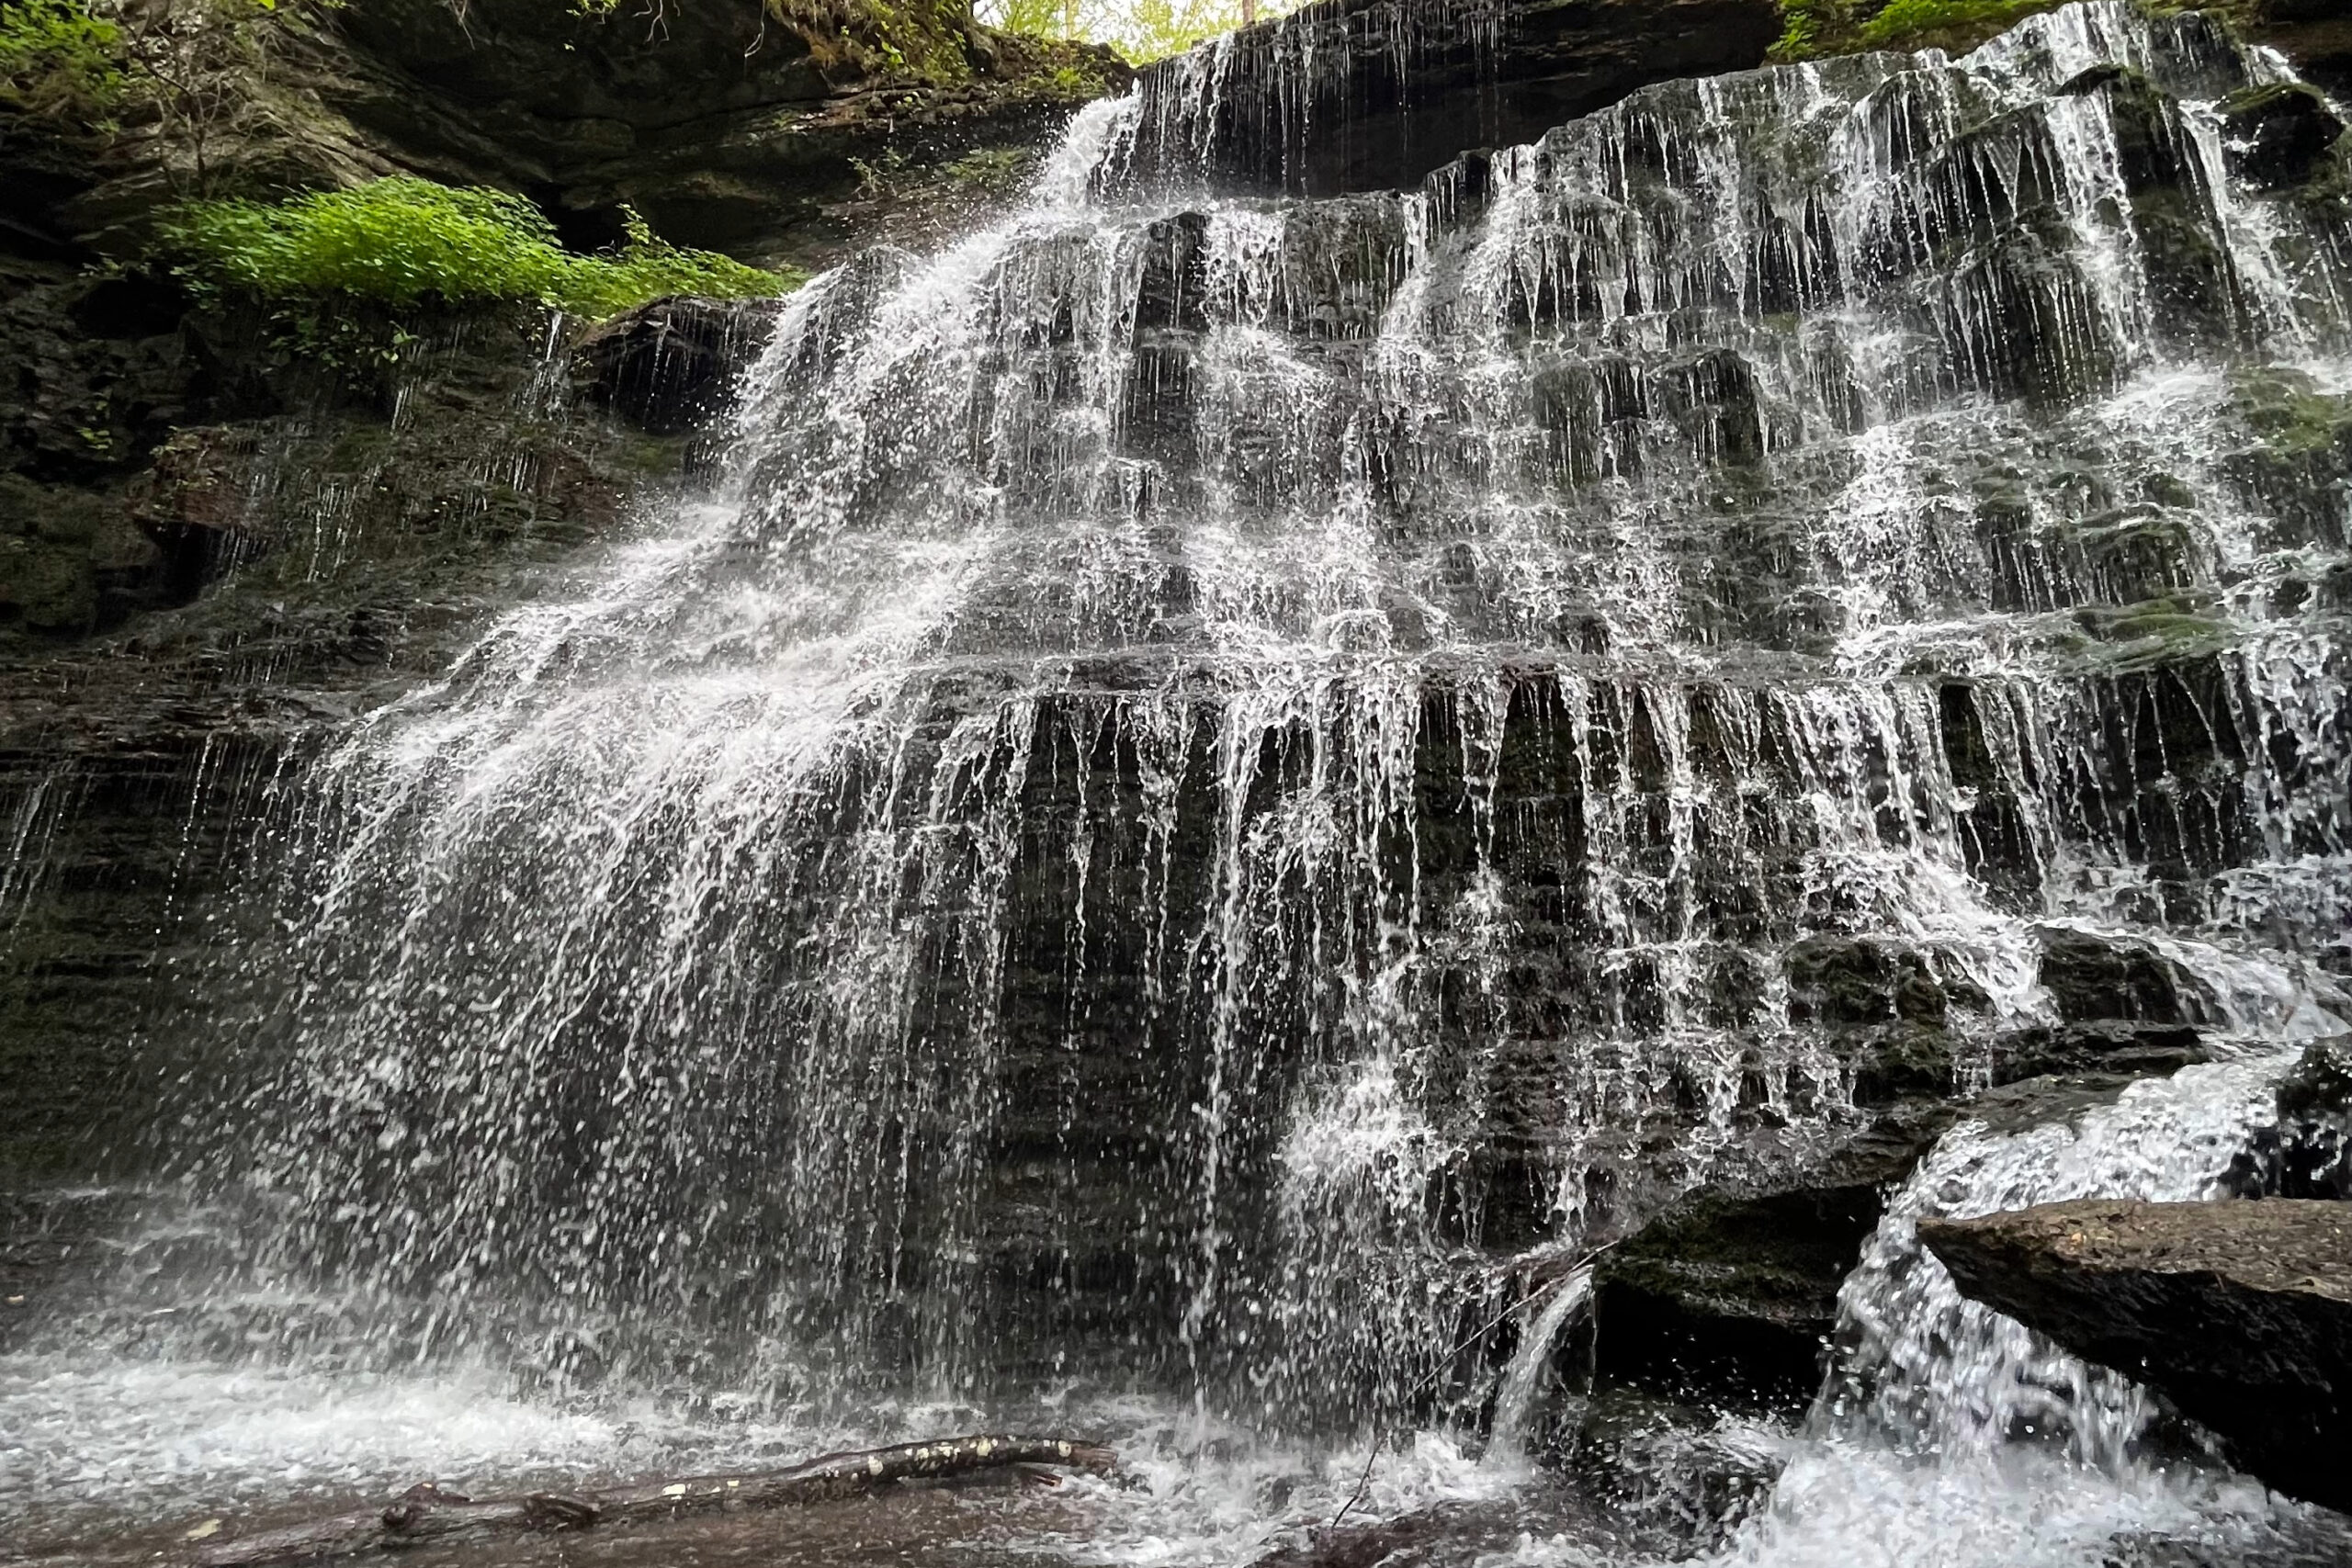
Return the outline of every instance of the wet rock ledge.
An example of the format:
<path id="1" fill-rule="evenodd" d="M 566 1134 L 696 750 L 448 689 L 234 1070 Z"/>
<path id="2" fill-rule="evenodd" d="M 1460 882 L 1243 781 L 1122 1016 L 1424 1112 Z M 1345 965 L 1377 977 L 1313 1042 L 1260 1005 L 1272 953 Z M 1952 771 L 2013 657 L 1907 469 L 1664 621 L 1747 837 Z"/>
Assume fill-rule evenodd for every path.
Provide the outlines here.
<path id="1" fill-rule="evenodd" d="M 2322 1199 L 2169 1203 L 2084 1199 L 1969 1220 L 1920 1223 L 1920 1238 L 1949 1268 L 1962 1291 L 2048 1336 L 2071 1351 L 2148 1382 L 2220 1438 L 2231 1461 L 2286 1495 L 2352 1513 L 2352 1471 L 2343 1461 L 2352 1438 L 2352 1204 Z"/>

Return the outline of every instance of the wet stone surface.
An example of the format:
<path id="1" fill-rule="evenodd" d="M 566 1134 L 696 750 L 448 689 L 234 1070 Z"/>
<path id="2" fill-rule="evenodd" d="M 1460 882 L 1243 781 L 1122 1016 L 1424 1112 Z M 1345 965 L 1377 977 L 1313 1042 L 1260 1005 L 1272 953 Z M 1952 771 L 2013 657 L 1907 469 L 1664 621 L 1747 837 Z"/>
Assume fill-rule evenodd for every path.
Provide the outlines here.
<path id="1" fill-rule="evenodd" d="M 197 1110 L 163 1128 L 164 1181 L 85 1312 L 49 1318 L 0 1363 L 32 1514 L 74 1540 L 162 1515 L 453 1477 L 632 1472 L 837 1427 L 938 1430 L 936 1401 L 1041 1403 L 1138 1448 L 1156 1475 L 1042 1551 L 1240 1564 L 1336 1513 L 1376 1431 L 1371 1521 L 1450 1519 L 1495 1551 L 1619 1562 L 1720 1541 L 1772 1563 L 1847 1562 L 1857 1540 L 2084 1568 L 2118 1536 L 2260 1535 L 2285 1515 L 2205 1463 L 2154 1472 L 2146 1394 L 1961 1297 L 1917 1227 L 2052 1197 L 2203 1198 L 2276 1117 L 2288 1046 L 2342 1028 L 2352 879 L 2346 878 L 2347 231 L 2325 177 L 2271 189 L 2232 169 L 2215 107 L 2256 71 L 2214 23 L 2098 5 L 2052 12 L 1962 61 L 1870 56 L 1643 89 L 1614 107 L 1398 189 L 1305 202 L 1132 193 L 1146 98 L 1090 107 L 1020 205 L 950 248 L 867 253 L 795 301 L 702 488 L 604 528 L 592 482 L 478 486 L 503 519 L 601 546 L 541 576 L 428 597 L 384 646 L 463 653 L 319 726 L 315 750 L 238 761 L 189 853 L 240 872 L 177 940 L 204 1027 L 157 1035 Z M 26 794 L 27 886 L 87 894 L 96 818 Z M 197 437 L 149 504 L 201 531 L 245 446 Z M 1511 1438 L 1596 1494 L 1474 1459 L 1509 1391 L 1537 1407 Z M 291 531 L 153 633 L 194 639 L 302 533 Z M 510 428 L 512 385 L 455 378 L 434 429 Z M 383 495 L 443 493 L 395 427 Z M 228 645 L 299 662 L 319 647 L 297 629 Z M 472 516 L 368 499 L 375 528 Z M 327 590 L 283 599 L 289 623 L 330 616 Z M 1604 1242 L 1586 1314 L 1565 1281 Z"/>

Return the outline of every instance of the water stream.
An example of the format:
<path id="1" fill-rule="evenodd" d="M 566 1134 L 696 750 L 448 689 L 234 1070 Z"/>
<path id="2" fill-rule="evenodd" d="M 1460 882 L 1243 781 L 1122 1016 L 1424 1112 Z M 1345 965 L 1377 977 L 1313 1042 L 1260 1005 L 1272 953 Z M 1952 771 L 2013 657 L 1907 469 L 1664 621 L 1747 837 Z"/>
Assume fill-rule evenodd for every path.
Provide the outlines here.
<path id="1" fill-rule="evenodd" d="M 2317 209 L 2252 189 L 2215 130 L 2215 101 L 2285 70 L 2203 23 L 2094 3 L 2036 18 L 1962 61 L 1873 55 L 1662 87 L 1406 190 L 1299 202 L 1170 187 L 1171 89 L 1083 110 L 1015 212 L 930 255 L 876 250 L 802 289 L 751 384 L 723 482 L 496 619 L 444 682 L 368 718 L 274 793 L 245 908 L 221 919 L 219 1038 L 182 1057 L 183 1159 L 79 1311 L 0 1361 L 0 1529 L 46 1562 L 141 1552 L 194 1515 L 362 1495 L 427 1473 L 499 1483 L 716 1465 L 998 1421 L 1103 1435 L 1135 1458 L 1143 1484 L 924 1503 L 918 1561 L 1239 1563 L 1339 1508 L 1371 1456 L 1368 1517 L 1458 1499 L 1529 1511 L 1459 1560 L 1628 1563 L 1656 1554 L 1547 1507 L 1520 1448 L 1544 1366 L 1453 1348 L 1512 1304 L 1511 1258 L 1623 1233 L 1702 1182 L 1786 1176 L 1866 1126 L 1884 1052 L 1932 1048 L 1966 1089 L 2074 1023 L 2050 954 L 2113 953 L 2172 988 L 2214 1060 L 2052 1122 L 1960 1125 L 1900 1190 L 1849 1282 L 1828 1387 L 1799 1429 L 1724 1417 L 1721 1437 L 1786 1468 L 1767 1506 L 1703 1552 L 1750 1563 L 2098 1564 L 2142 1540 L 2245 1562 L 2317 1526 L 2247 1484 L 2143 1453 L 2144 1396 L 1956 1298 L 1911 1223 L 2082 1193 L 2202 1196 L 2252 1129 L 2296 1042 L 2340 1032 L 2351 883 L 2344 599 L 2352 502 L 2317 464 L 2264 447 L 2260 422 L 2352 387 L 2343 241 Z M 662 1546 L 663 1561 L 881 1561 L 887 1524 L 765 1548 L 730 1523 Z M 1560 1286 L 1527 1333 L 1544 1343 L 1581 1309 L 1590 1280 Z M 1846 975 L 1894 998 L 1839 1014 Z M 1206 54 L 1182 92 L 1223 90 Z"/>

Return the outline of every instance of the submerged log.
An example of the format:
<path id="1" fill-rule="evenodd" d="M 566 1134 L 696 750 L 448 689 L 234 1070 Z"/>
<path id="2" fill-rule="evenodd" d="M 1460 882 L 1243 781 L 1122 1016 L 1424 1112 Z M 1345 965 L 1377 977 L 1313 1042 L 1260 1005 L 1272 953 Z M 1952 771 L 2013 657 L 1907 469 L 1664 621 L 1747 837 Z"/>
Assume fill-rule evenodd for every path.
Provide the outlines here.
<path id="1" fill-rule="evenodd" d="M 733 1474 L 717 1474 L 598 1489 L 476 1500 L 426 1481 L 384 1507 L 350 1513 L 206 1546 L 192 1559 L 197 1568 L 244 1568 L 398 1550 L 422 1544 L 520 1532 L 571 1530 L 671 1517 L 690 1512 L 803 1506 L 866 1494 L 900 1482 L 942 1480 L 986 1470 L 1048 1465 L 1107 1473 L 1117 1467 L 1114 1451 L 1103 1446 L 1069 1439 L 990 1434 L 824 1455 L 784 1469 Z M 220 1528 L 216 1519 L 189 1531 L 190 1541 L 203 1540 Z"/>

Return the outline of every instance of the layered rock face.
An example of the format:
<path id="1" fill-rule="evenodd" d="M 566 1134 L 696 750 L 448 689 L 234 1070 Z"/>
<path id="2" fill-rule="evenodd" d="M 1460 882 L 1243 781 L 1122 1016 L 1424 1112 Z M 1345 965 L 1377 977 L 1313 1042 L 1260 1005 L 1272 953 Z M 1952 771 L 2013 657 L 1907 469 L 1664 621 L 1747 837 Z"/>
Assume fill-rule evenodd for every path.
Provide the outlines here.
<path id="1" fill-rule="evenodd" d="M 651 30 L 553 4 L 390 3 L 273 11 L 266 45 L 223 77 L 200 183 L 184 136 L 131 104 L 116 126 L 77 125 L 12 103 L 0 107 L 0 810 L 13 850 L 1 886 L 0 1071 L 17 1087 L 0 1113 L 0 1179 L 119 1167 L 150 1081 L 127 1070 L 146 1039 L 175 1039 L 182 945 L 200 946 L 206 899 L 237 874 L 265 789 L 324 729 L 444 669 L 484 614 L 560 554 L 607 533 L 693 466 L 684 431 L 711 418 L 769 323 L 721 308 L 670 310 L 691 332 L 615 322 L 593 348 L 575 408 L 570 343 L 583 323 L 550 323 L 537 308 L 392 312 L 358 301 L 279 314 L 232 299 L 203 302 L 141 257 L 160 209 L 194 194 L 274 194 L 407 172 L 521 191 L 541 204 L 577 249 L 619 240 L 625 204 L 653 219 L 668 239 L 816 265 L 855 238 L 950 222 L 998 194 L 1078 103 L 1125 77 L 1103 51 L 1000 37 L 951 7 L 772 14 L 753 0 L 695 6 Z"/>
<path id="2" fill-rule="evenodd" d="M 334 20 L 342 47 L 320 58 L 318 96 L 403 164 L 443 177 L 491 182 L 534 195 L 578 242 L 616 243 L 625 205 L 678 243 L 809 262 L 872 231 L 873 207 L 953 209 L 990 197 L 991 155 L 1025 152 L 1053 135 L 1078 102 L 1125 85 L 1128 72 L 1109 51 L 995 32 L 972 21 L 968 6 L 935 3 L 801 5 L 738 0 L 665 9 L 649 25 L 617 12 L 603 17 L 531 0 L 477 0 L 459 10 L 426 0 L 352 8 Z"/>
<path id="3" fill-rule="evenodd" d="M 287 8 L 258 50 L 205 89 L 224 99 L 201 152 L 168 120 L 143 115 L 112 136 L 18 112 L 0 117 L 17 166 L 5 186 L 12 234 L 51 254 L 135 256 L 159 205 L 191 195 L 267 194 L 412 172 L 457 185 L 487 184 L 530 196 L 581 249 L 618 243 L 630 207 L 673 242 L 808 265 L 831 257 L 895 205 L 952 212 L 989 197 L 1004 167 L 1051 137 L 1077 103 L 1125 83 L 1127 69 L 1106 51 L 994 33 L 952 5 L 776 5 L 725 0 L 644 18 L 526 0 L 389 0 L 372 6 Z"/>
<path id="4" fill-rule="evenodd" d="M 1515 145 L 1662 79 L 1729 73 L 1773 60 L 1813 59 L 1880 48 L 1963 52 L 2055 0 L 1988 0 L 1981 6 L 1907 7 L 1888 17 L 1885 0 L 1782 5 L 1781 0 L 1324 0 L 1143 70 L 1137 163 L 1185 185 L 1206 176 L 1233 189 L 1319 195 L 1412 185 L 1466 149 Z M 2328 0 L 2222 0 L 2209 9 L 2248 39 L 2283 50 L 2312 80 L 2335 92 L 2352 80 L 2352 28 Z M 1883 18 L 1899 24 L 1889 32 L 1867 26 Z"/>
<path id="5" fill-rule="evenodd" d="M 2154 1205 L 2092 1200 L 2058 1203 L 1973 1220 L 1924 1224 L 1920 1234 L 1964 1290 L 2088 1359 L 2155 1384 L 2186 1414 L 2219 1434 L 2233 1461 L 2290 1495 L 2352 1511 L 2352 1494 L 2339 1461 L 2352 1409 L 2352 1208 L 2335 1201 L 2286 1200 Z"/>
<path id="6" fill-rule="evenodd" d="M 1745 70 L 1759 64 L 1785 24 L 1776 0 L 1532 0 L 1435 4 L 1423 0 L 1327 0 L 1276 21 L 1234 33 L 1144 72 L 1138 135 L 1144 164 L 1185 185 L 1207 176 L 1246 188 L 1317 194 L 1411 186 L 1468 148 L 1518 145 L 1655 82 Z"/>
<path id="7" fill-rule="evenodd" d="M 2 478 L 0 671 L 0 814 L 11 851 L 0 890 L 0 1070 L 12 1087 L 0 1109 L 0 1165 L 11 1181 L 132 1168 L 143 1162 L 126 1140 L 171 1075 L 138 1067 L 150 1043 L 166 1053 L 204 1023 L 186 970 L 212 942 L 212 902 L 245 871 L 255 823 L 320 735 L 444 670 L 482 618 L 587 541 L 616 532 L 639 503 L 679 484 L 686 445 L 606 418 L 575 394 L 568 344 L 536 312 L 486 311 L 417 321 L 396 360 L 356 373 L 289 355 L 255 317 L 187 309 L 167 295 L 168 328 L 132 338 L 67 339 L 31 309 L 39 296 L 0 307 L 37 395 L 7 425 L 20 468 Z M 91 368 L 121 356 L 145 367 L 139 403 Z"/>
<path id="8" fill-rule="evenodd" d="M 2245 165 L 2215 129 L 2224 102 L 2270 84 L 2213 24 L 2095 6 L 2053 14 L 1958 63 L 1876 56 L 1650 88 L 1527 146 L 1449 165 L 1417 190 L 1289 204 L 1102 197 L 1136 189 L 1145 101 L 1090 109 L 1019 215 L 927 260 L 876 252 L 797 298 L 750 399 L 722 495 L 496 624 L 446 685 L 360 725 L 311 771 L 279 834 L 267 940 L 224 945 L 215 979 L 240 1009 L 207 1190 L 254 1192 L 258 1274 L 345 1292 L 387 1354 L 461 1344 L 564 1378 L 788 1379 L 791 1397 L 854 1396 L 887 1367 L 980 1391 L 1082 1365 L 1181 1385 L 1275 1425 L 1432 1398 L 1476 1406 L 1492 1384 L 1446 1351 L 1505 1297 L 1512 1258 L 1627 1233 L 1702 1184 L 1763 1196 L 1850 1154 L 1852 1205 L 1820 1215 L 1825 1250 L 1854 1247 L 1889 1174 L 1855 1153 L 1928 1102 L 2051 1072 L 2123 1078 L 2322 1022 L 2344 954 L 2343 150 L 2289 172 Z M 1801 1278 L 1777 1332 L 1802 1337 L 1827 1305 Z"/>

